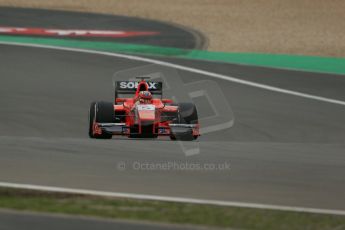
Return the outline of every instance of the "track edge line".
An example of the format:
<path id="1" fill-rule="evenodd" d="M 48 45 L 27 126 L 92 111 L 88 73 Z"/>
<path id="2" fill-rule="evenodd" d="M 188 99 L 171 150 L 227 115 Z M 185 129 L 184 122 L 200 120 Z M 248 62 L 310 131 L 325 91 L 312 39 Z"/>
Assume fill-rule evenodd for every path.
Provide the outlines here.
<path id="1" fill-rule="evenodd" d="M 186 203 L 194 204 L 211 205 L 233 207 L 246 208 L 263 209 L 281 211 L 301 212 L 308 213 L 317 214 L 340 215 L 345 216 L 345 210 L 324 209 L 303 207 L 291 206 L 275 205 L 255 203 L 243 202 L 232 201 L 212 200 L 181 197 L 163 196 L 143 194 L 112 192 L 93 190 L 71 188 L 48 186 L 28 184 L 13 183 L 5 182 L 0 182 L 0 188 L 18 189 L 38 191 L 70 194 L 95 196 L 115 198 L 125 198 L 142 200 L 155 201 L 169 202 Z"/>

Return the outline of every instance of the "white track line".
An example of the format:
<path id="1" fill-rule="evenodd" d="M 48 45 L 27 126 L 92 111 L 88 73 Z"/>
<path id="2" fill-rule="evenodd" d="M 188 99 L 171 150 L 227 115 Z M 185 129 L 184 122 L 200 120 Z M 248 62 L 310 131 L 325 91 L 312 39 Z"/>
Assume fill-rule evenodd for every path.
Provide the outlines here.
<path id="1" fill-rule="evenodd" d="M 139 194 L 121 193 L 76 189 L 56 187 L 43 186 L 23 184 L 0 182 L 0 187 L 27 189 L 51 192 L 58 192 L 89 195 L 102 196 L 127 198 L 149 200 L 176 202 L 184 202 L 198 204 L 204 204 L 224 206 L 242 207 L 264 209 L 313 213 L 340 215 L 345 215 L 345 210 L 334 210 L 297 207 L 274 205 L 270 205 L 254 203 L 235 202 L 229 201 L 209 200 L 175 197 L 159 196 Z M 131 60 L 146 62 L 159 65 L 170 67 L 203 75 L 219 79 L 254 87 L 280 93 L 306 98 L 345 106 L 345 102 L 338 100 L 322 97 L 284 89 L 267 85 L 257 83 L 239 79 L 224 75 L 201 70 L 189 67 L 179 65 L 157 60 L 135 56 L 122 54 L 98 51 L 73 48 L 59 47 L 46 45 L 26 44 L 11 42 L 4 42 L 0 41 L 0 44 L 9 45 L 30 47 L 51 49 L 101 55 L 123 58 Z"/>
<path id="2" fill-rule="evenodd" d="M 291 95 L 309 99 L 340 105 L 345 106 L 345 101 L 338 100 L 319 96 L 308 94 L 276 87 L 240 79 L 229 76 L 206 71 L 184 66 L 167 62 L 152 59 L 141 57 L 123 54 L 91 50 L 72 48 L 52 46 L 46 45 L 30 44 L 26 44 L 14 42 L 8 42 L 0 41 L 0 44 L 9 45 L 30 47 L 51 49 L 68 51 L 85 53 L 92 54 L 102 55 L 121 58 L 138 61 L 146 62 L 163 66 L 170 67 L 207 76 L 236 83 L 254 87 L 270 91 Z"/>
<path id="3" fill-rule="evenodd" d="M 19 189 L 40 191 L 73 194 L 108 197 L 117 198 L 125 198 L 145 200 L 170 202 L 187 203 L 198 204 L 213 205 L 222 206 L 237 207 L 250 208 L 263 209 L 285 211 L 301 212 L 310 213 L 326 214 L 335 215 L 345 215 L 345 210 L 339 210 L 321 209 L 301 207 L 274 205 L 260 204 L 256 203 L 236 202 L 231 201 L 211 200 L 188 198 L 162 196 L 139 194 L 123 193 L 89 190 L 58 187 L 45 186 L 26 184 L 9 183 L 5 182 L 0 182 L 0 187 L 9 188 Z"/>

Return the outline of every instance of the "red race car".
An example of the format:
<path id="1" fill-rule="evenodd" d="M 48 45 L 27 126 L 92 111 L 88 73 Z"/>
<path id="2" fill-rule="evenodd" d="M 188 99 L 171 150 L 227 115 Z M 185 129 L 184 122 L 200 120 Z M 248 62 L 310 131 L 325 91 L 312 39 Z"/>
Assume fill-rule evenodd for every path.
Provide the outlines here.
<path id="1" fill-rule="evenodd" d="M 173 140 L 179 140 L 188 141 L 197 139 L 200 135 L 198 117 L 196 106 L 192 103 L 175 103 L 170 99 L 162 99 L 162 82 L 147 81 L 144 79 L 138 82 L 130 81 L 119 81 L 115 82 L 115 99 L 114 103 L 108 102 L 92 102 L 89 111 L 89 134 L 90 138 L 109 139 L 114 135 L 120 135 L 127 136 L 131 138 L 156 138 L 159 136 L 168 136 Z M 129 94 L 133 94 L 131 98 L 125 96 Z"/>

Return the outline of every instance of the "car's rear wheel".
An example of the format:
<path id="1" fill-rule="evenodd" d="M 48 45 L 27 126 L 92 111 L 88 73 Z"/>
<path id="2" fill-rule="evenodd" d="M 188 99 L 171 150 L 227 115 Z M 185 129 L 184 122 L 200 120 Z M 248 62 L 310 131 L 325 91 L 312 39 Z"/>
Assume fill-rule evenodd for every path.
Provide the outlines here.
<path id="1" fill-rule="evenodd" d="M 179 107 L 178 115 L 178 119 L 173 123 L 178 124 L 198 124 L 198 115 L 196 107 L 193 103 L 180 103 L 176 105 Z M 190 141 L 194 140 L 198 138 L 198 136 L 193 134 L 192 132 L 183 134 L 176 135 L 172 134 L 170 137 L 171 140 L 175 140 Z"/>
<path id="2" fill-rule="evenodd" d="M 115 116 L 114 107 L 112 103 L 108 102 L 104 102 L 100 101 L 102 102 L 92 102 L 90 106 L 89 113 L 89 137 L 93 138 L 104 139 L 109 139 L 113 138 L 111 133 L 102 132 L 102 134 L 94 134 L 93 131 L 93 126 L 94 122 L 101 123 L 114 123 L 115 121 Z"/>

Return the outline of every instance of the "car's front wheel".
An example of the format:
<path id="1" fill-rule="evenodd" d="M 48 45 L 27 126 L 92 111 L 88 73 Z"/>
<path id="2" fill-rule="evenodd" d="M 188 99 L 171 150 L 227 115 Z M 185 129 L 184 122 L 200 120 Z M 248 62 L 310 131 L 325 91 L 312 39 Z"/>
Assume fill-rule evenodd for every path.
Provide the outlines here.
<path id="1" fill-rule="evenodd" d="M 180 124 L 198 124 L 198 115 L 196 107 L 193 103 L 179 103 L 178 105 L 177 103 L 178 109 L 178 119 L 173 123 Z M 171 135 L 169 139 L 174 140 L 191 141 L 197 139 L 198 137 L 197 135 L 193 135 L 192 131 L 191 133 L 188 133 L 176 135 Z"/>
<path id="2" fill-rule="evenodd" d="M 93 102 L 90 104 L 89 115 L 89 137 L 91 138 L 106 139 L 111 139 L 113 134 L 109 133 L 103 132 L 100 134 L 94 134 L 94 124 L 95 122 L 100 123 L 114 123 L 115 121 L 115 116 L 114 107 L 112 103 L 108 102 L 104 102 L 100 101 L 102 102 Z"/>

